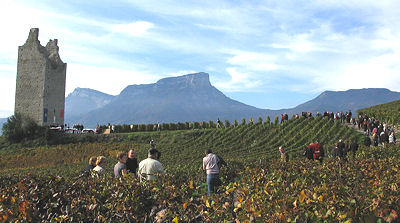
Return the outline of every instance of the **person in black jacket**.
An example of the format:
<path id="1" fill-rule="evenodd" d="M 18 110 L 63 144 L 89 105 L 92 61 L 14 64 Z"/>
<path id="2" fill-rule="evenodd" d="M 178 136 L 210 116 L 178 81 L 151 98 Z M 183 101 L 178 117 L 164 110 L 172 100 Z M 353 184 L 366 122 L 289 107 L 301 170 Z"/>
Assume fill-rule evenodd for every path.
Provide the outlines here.
<path id="1" fill-rule="evenodd" d="M 125 164 L 126 164 L 128 173 L 132 173 L 132 174 L 136 175 L 136 173 L 138 166 L 138 162 L 136 156 L 135 150 L 130 150 L 128 153 L 128 158 Z"/>
<path id="2" fill-rule="evenodd" d="M 345 150 L 345 142 L 344 144 L 341 138 L 337 144 L 338 152 L 338 156 L 341 158 L 345 158 L 346 151 Z"/>
<path id="3" fill-rule="evenodd" d="M 371 145 L 371 140 L 369 136 L 368 135 L 367 133 L 364 140 L 364 145 L 368 147 Z"/>
<path id="4" fill-rule="evenodd" d="M 314 160 L 314 156 L 313 158 L 314 152 L 314 146 L 313 148 L 312 144 L 308 145 L 305 149 L 305 151 L 304 155 L 310 160 Z"/>
<path id="5" fill-rule="evenodd" d="M 358 150 L 358 146 L 357 139 L 353 139 L 352 143 L 350 145 L 350 150 L 352 151 L 353 155 L 353 160 L 355 157 L 356 151 Z"/>

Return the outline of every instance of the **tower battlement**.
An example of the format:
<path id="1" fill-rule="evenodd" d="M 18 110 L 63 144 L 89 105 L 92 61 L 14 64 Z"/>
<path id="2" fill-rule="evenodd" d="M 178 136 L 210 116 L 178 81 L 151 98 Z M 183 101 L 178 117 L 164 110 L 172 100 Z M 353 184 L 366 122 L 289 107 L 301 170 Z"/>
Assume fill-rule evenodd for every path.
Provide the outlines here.
<path id="1" fill-rule="evenodd" d="M 40 125 L 64 125 L 64 119 L 65 95 L 66 73 L 66 64 L 60 58 L 59 54 L 58 39 L 50 40 L 45 47 L 40 44 L 39 37 L 39 28 L 32 28 L 24 45 L 18 47 L 17 80 L 16 85 L 15 112 L 30 117 Z"/>

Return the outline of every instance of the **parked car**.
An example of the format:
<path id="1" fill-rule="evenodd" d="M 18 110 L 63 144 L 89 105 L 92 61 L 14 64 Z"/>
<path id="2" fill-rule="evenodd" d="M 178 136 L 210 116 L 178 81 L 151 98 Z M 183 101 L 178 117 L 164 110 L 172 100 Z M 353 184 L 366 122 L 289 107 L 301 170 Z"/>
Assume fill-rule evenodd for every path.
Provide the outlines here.
<path id="1" fill-rule="evenodd" d="M 63 131 L 66 133 L 78 133 L 78 129 L 72 128 L 68 128 Z"/>
<path id="2" fill-rule="evenodd" d="M 82 133 L 86 133 L 93 134 L 96 132 L 92 129 L 84 129 L 83 128 Z"/>

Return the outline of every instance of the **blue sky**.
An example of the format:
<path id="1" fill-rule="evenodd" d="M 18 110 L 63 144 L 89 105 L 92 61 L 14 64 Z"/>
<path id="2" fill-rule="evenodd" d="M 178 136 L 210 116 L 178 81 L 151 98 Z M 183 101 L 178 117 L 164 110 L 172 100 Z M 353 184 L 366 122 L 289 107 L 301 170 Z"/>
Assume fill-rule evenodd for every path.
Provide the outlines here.
<path id="1" fill-rule="evenodd" d="M 275 109 L 293 107 L 315 97 L 325 90 L 343 90 L 376 87 L 381 87 L 400 92 L 400 5 L 397 0 L 390 1 L 352 0 L 279 0 L 275 1 L 227 0 L 178 1 L 166 0 L 122 0 L 104 1 L 60 0 L 56 1 L 44 0 L 31 1 L 17 0 L 2 0 L 1 5 L 0 21 L 3 32 L 0 38 L 0 77 L 1 87 L 0 118 L 13 114 L 15 91 L 17 48 L 25 43 L 30 28 L 39 28 L 39 39 L 44 46 L 50 39 L 58 39 L 61 59 L 67 63 L 67 77 L 66 96 L 77 87 L 85 87 L 116 95 L 127 85 L 153 83 L 162 78 L 197 72 L 208 72 L 213 85 L 231 98 L 256 107 Z"/>

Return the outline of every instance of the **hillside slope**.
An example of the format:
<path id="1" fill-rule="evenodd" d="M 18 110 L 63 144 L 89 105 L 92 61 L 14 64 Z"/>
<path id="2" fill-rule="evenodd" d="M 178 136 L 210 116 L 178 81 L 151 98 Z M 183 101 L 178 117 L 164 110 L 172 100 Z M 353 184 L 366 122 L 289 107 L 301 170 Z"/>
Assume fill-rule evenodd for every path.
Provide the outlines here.
<path id="1" fill-rule="evenodd" d="M 369 116 L 370 117 L 374 117 L 386 123 L 388 123 L 398 125 L 400 124 L 400 100 L 396 100 L 396 101 L 391 102 L 374 106 L 358 110 L 357 113 L 360 114 L 365 114 Z"/>
<path id="2" fill-rule="evenodd" d="M 353 113 L 359 109 L 367 107 L 374 105 L 385 103 L 400 99 L 400 92 L 394 92 L 387 89 L 381 88 L 366 88 L 362 89 L 352 89 L 345 91 L 326 91 L 322 93 L 316 98 L 295 107 L 286 111 L 291 114 L 298 113 L 302 111 L 310 111 L 314 113 L 318 112 L 322 113 L 326 111 L 333 112 L 343 111 L 344 112 L 351 110 Z"/>
<path id="3" fill-rule="evenodd" d="M 278 147 L 283 145 L 292 158 L 301 157 L 304 147 L 318 139 L 328 152 L 339 139 L 347 140 L 356 137 L 361 141 L 362 135 L 354 130 L 331 120 L 321 118 L 297 119 L 292 119 L 285 123 L 276 125 L 268 123 L 243 124 L 222 129 L 202 129 L 175 131 L 147 132 L 141 132 L 125 134 L 116 134 L 117 138 L 111 138 L 115 135 L 103 135 L 111 140 L 109 143 L 72 144 L 37 148 L 23 148 L 2 153 L 0 160 L 0 170 L 8 170 L 16 168 L 29 168 L 60 165 L 60 161 L 66 164 L 85 162 L 91 156 L 105 155 L 113 158 L 114 151 L 132 148 L 136 149 L 140 160 L 147 156 L 148 143 L 152 138 L 157 142 L 157 148 L 163 153 L 162 161 L 170 171 L 177 170 L 184 166 L 185 171 L 196 172 L 201 162 L 205 149 L 209 147 L 229 161 L 243 163 L 252 162 L 262 159 L 270 159 L 279 157 Z M 113 162 L 109 162 L 109 168 L 112 168 Z M 56 167 L 53 171 L 58 171 Z"/>

